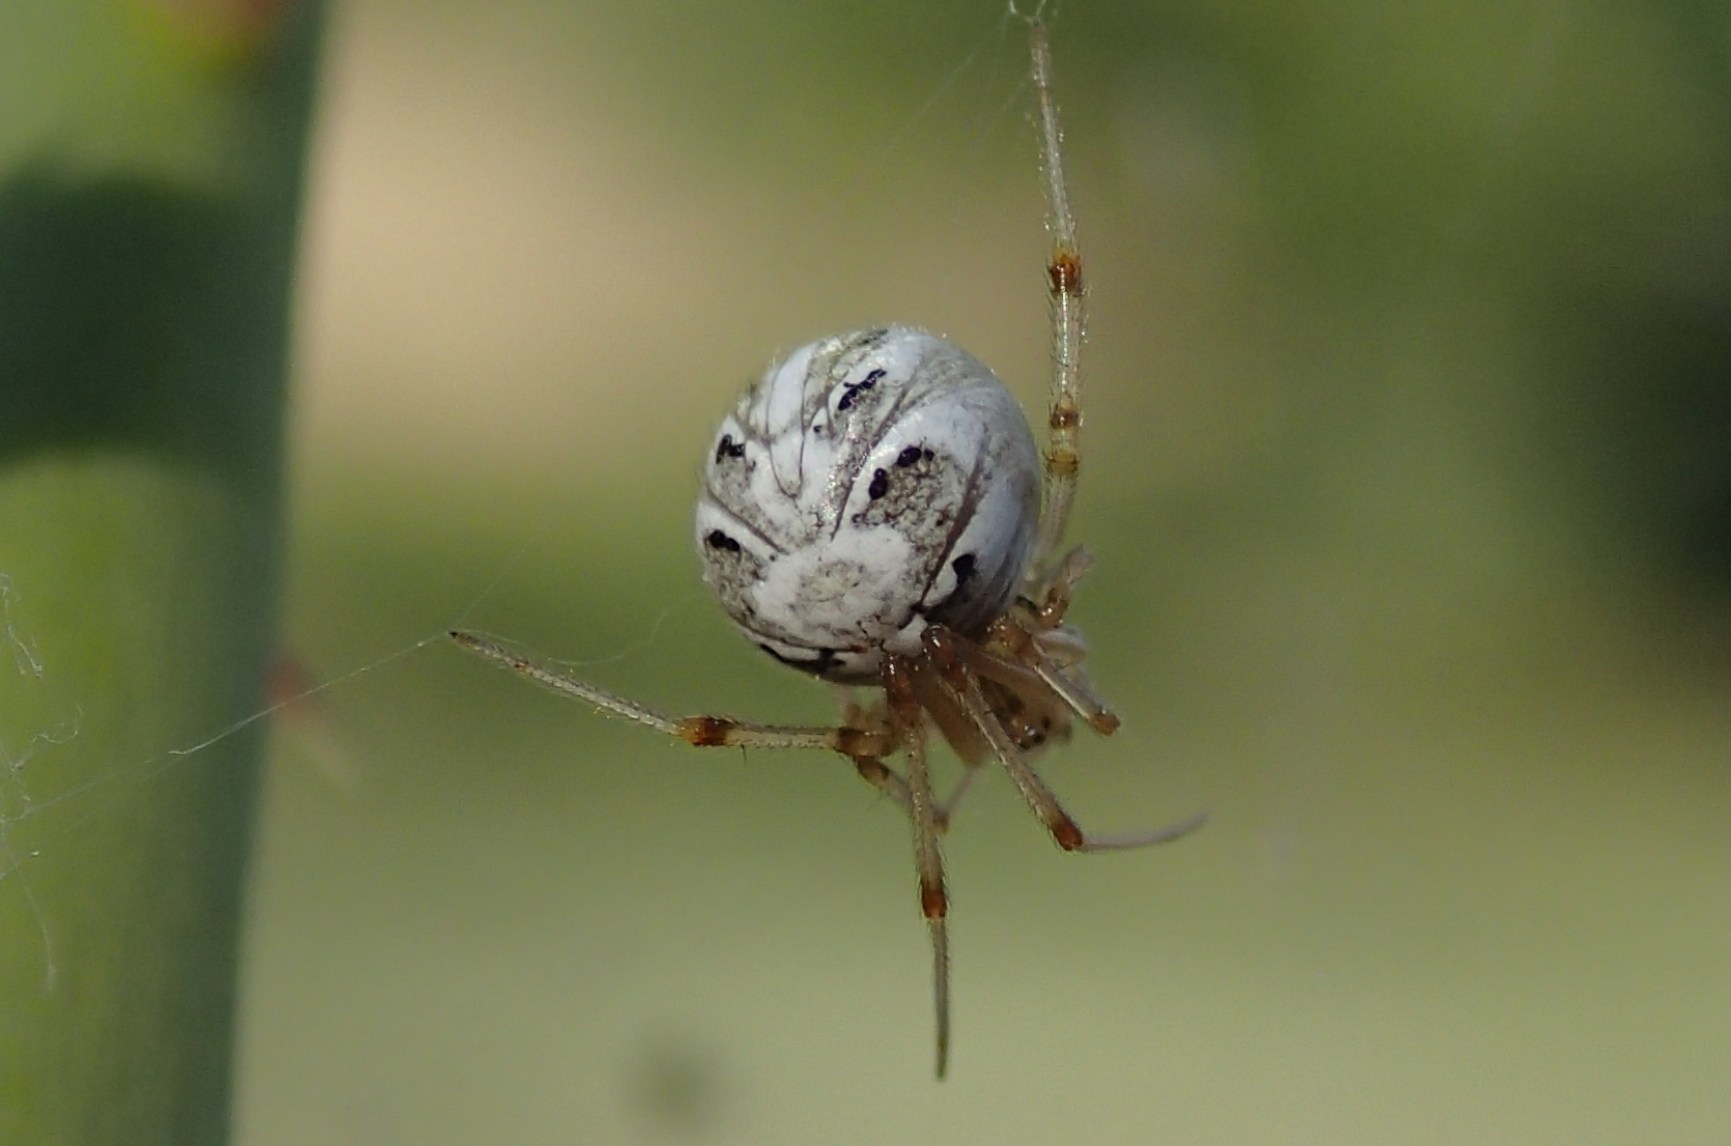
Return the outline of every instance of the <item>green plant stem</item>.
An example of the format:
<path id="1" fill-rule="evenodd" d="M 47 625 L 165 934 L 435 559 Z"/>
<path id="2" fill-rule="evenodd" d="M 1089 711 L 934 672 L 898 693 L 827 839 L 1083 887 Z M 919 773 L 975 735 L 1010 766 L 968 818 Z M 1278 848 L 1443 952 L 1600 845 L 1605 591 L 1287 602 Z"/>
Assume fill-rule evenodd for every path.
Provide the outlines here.
<path id="1" fill-rule="evenodd" d="M 221 1143 L 227 1136 L 241 896 L 256 797 L 261 726 L 253 724 L 190 754 L 188 750 L 257 711 L 274 635 L 284 371 L 294 234 L 318 24 L 316 4 L 231 5 L 253 22 L 201 28 L 185 23 L 200 6 L 93 0 L 19 0 L 0 16 L 0 182 L 0 1143 Z M 103 84 L 75 82 L 100 66 Z"/>

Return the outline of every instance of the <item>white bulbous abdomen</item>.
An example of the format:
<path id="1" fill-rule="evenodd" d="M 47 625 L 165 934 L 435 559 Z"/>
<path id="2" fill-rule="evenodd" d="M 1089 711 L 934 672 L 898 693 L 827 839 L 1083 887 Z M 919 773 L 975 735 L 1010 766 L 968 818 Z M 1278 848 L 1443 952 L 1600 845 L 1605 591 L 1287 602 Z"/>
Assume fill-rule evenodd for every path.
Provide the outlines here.
<path id="1" fill-rule="evenodd" d="M 885 653 L 919 653 L 921 633 L 932 621 L 974 636 L 1007 607 L 1027 570 L 1039 515 L 1040 465 L 1036 446 L 1020 406 L 982 363 L 943 339 L 912 328 L 889 327 L 824 339 L 798 349 L 751 388 L 719 429 L 708 460 L 695 523 L 704 576 L 742 632 L 778 659 L 836 682 L 860 682 L 876 676 Z"/>

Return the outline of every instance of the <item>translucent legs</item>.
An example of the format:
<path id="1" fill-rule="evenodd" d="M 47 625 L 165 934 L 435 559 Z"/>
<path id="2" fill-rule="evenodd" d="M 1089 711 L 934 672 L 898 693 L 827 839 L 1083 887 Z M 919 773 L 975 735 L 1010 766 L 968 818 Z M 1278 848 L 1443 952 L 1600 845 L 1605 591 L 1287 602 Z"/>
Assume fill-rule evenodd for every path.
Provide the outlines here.
<path id="1" fill-rule="evenodd" d="M 524 656 L 481 635 L 465 631 L 452 631 L 448 635 L 460 646 L 508 668 L 558 693 L 593 704 L 596 709 L 648 726 L 699 747 L 788 748 L 826 748 L 851 757 L 887 754 L 897 746 L 884 729 L 872 730 L 842 726 L 817 727 L 768 725 L 706 715 L 676 718 L 583 681 L 563 671 Z"/>
<path id="2" fill-rule="evenodd" d="M 867 706 L 848 701 L 839 725 L 818 727 L 766 725 L 707 715 L 676 718 L 603 690 L 473 633 L 452 632 L 456 643 L 558 692 L 700 747 L 823 748 L 849 758 L 861 776 L 903 808 L 911 821 L 920 908 L 932 943 L 937 1076 L 946 1074 L 950 1037 L 949 970 L 946 881 L 939 840 L 980 764 L 989 758 L 999 762 L 1058 845 L 1068 851 L 1097 852 L 1141 847 L 1176 839 L 1203 824 L 1205 815 L 1155 830 L 1119 836 L 1095 836 L 1084 831 L 1028 762 L 1026 751 L 1052 734 L 1066 734 L 1072 714 L 1108 734 L 1118 723 L 1081 677 L 1079 662 L 1085 653 L 1079 635 L 1061 625 L 1070 587 L 1086 565 L 1076 554 L 1061 563 L 1043 600 L 1001 620 L 983 641 L 974 641 L 935 625 L 926 631 L 920 656 L 887 658 L 881 679 L 884 702 Z M 934 795 L 926 752 L 933 727 L 950 743 L 964 763 L 962 780 L 943 804 Z M 885 761 L 899 751 L 906 763 L 900 774 Z"/>
<path id="3" fill-rule="evenodd" d="M 1042 511 L 1035 553 L 1035 567 L 1042 566 L 1061 543 L 1073 504 L 1080 462 L 1081 397 L 1082 381 L 1080 358 L 1085 329 L 1085 288 L 1082 259 L 1068 196 L 1062 153 L 1062 133 L 1053 87 L 1051 55 L 1042 15 L 1043 3 L 1031 14 L 1020 14 L 1012 2 L 1011 13 L 1023 16 L 1029 28 L 1032 79 L 1036 94 L 1040 151 L 1047 204 L 1047 228 L 1053 242 L 1047 265 L 1047 290 L 1049 303 L 1052 398 L 1049 410 Z"/>
<path id="4" fill-rule="evenodd" d="M 920 907 L 932 940 L 937 1041 L 936 1074 L 942 1079 L 947 1069 L 950 1028 L 946 881 L 938 841 L 980 760 L 971 755 L 982 741 L 1006 771 L 1059 846 L 1069 851 L 1096 852 L 1141 847 L 1177 839 L 1204 824 L 1206 814 L 1148 832 L 1108 837 L 1088 835 L 1063 808 L 1052 791 L 1037 774 L 987 698 L 970 664 L 995 664 L 1006 669 L 1020 668 L 977 644 L 937 626 L 927 629 L 922 657 L 890 659 L 882 676 L 892 727 L 898 732 L 907 763 L 905 779 L 879 760 L 855 761 L 862 775 L 899 800 L 912 819 Z M 935 804 L 926 762 L 926 713 L 943 730 L 946 712 L 960 711 L 980 741 L 950 737 L 966 767 L 962 782 L 947 803 Z M 1045 664 L 1030 679 L 1044 688 L 1046 671 L 1063 678 L 1058 667 Z M 1075 712 L 1088 720 L 1101 711 L 1091 700 Z M 1050 689 L 1051 697 L 1063 701 L 1067 692 L 1087 693 L 1084 685 L 1071 690 Z"/>

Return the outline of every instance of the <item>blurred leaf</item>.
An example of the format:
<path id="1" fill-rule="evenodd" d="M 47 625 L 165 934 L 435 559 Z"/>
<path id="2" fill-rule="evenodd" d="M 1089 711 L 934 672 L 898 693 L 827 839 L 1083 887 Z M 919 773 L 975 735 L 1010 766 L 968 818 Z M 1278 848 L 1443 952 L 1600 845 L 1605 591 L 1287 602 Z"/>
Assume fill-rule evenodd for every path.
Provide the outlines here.
<path id="1" fill-rule="evenodd" d="M 318 12 L 315 4 L 274 7 L 270 22 L 227 25 L 151 3 L 7 4 L 0 22 L 0 384 L 0 623 L 0 846 L 0 995 L 8 1000 L 0 1060 L 0 1139 L 10 1143 L 221 1143 L 227 1134 L 239 910 L 256 795 L 258 729 L 244 730 L 183 761 L 179 755 L 257 710 L 262 666 L 274 640 L 282 413 L 290 272 Z"/>

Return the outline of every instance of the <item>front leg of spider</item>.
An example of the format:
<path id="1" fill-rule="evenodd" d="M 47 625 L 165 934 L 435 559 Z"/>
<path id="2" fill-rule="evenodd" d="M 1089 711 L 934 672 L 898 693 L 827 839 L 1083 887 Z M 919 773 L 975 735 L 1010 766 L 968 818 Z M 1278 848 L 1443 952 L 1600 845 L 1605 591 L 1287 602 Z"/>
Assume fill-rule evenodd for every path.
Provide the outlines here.
<path id="1" fill-rule="evenodd" d="M 1086 642 L 1066 618 L 1074 589 L 1090 561 L 1081 548 L 1054 560 L 1070 511 L 1080 464 L 1083 302 L 1082 264 L 1065 184 L 1049 51 L 1040 15 L 1022 16 L 1028 26 L 1052 254 L 1045 275 L 1051 315 L 1052 398 L 1042 452 L 1020 407 L 989 369 L 955 344 L 914 327 L 889 325 L 822 339 L 795 350 L 749 389 L 722 423 L 706 459 L 694 530 L 705 579 L 742 635 L 778 661 L 852 691 L 835 726 L 777 726 L 708 715 L 676 717 L 594 686 L 473 633 L 452 633 L 458 644 L 564 694 L 699 747 L 822 748 L 838 754 L 909 815 L 921 909 L 932 943 L 938 1077 L 947 1070 L 950 1040 L 948 898 L 939 842 L 967 785 L 988 761 L 1000 765 L 1059 846 L 1074 852 L 1107 851 L 1167 842 L 1199 826 L 1201 817 L 1150 832 L 1109 838 L 1085 833 L 1035 771 L 1030 761 L 1046 744 L 1067 740 L 1076 719 L 1107 735 L 1119 722 L 1085 676 Z M 927 752 L 934 731 L 964 764 L 962 780 L 942 804 L 934 797 Z"/>

